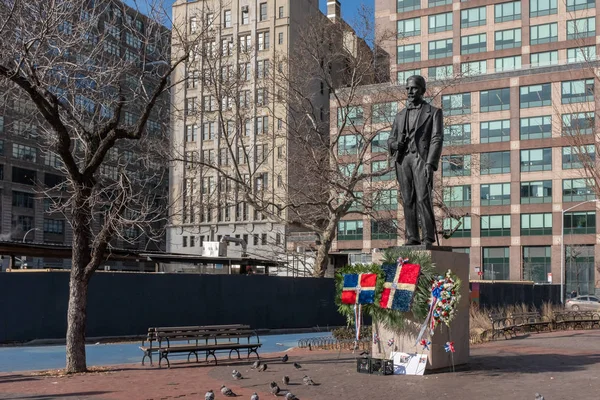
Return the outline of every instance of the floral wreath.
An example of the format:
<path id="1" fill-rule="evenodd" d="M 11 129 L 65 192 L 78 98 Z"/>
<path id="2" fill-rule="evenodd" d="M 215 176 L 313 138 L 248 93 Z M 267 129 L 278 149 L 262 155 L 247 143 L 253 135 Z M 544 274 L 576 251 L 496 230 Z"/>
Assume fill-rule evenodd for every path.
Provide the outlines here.
<path id="1" fill-rule="evenodd" d="M 449 269 L 444 276 L 439 276 L 432 281 L 431 290 L 431 297 L 429 301 L 431 308 L 430 328 L 432 333 L 438 324 L 443 323 L 449 327 L 451 322 L 456 315 L 458 303 L 460 300 L 460 279 Z"/>

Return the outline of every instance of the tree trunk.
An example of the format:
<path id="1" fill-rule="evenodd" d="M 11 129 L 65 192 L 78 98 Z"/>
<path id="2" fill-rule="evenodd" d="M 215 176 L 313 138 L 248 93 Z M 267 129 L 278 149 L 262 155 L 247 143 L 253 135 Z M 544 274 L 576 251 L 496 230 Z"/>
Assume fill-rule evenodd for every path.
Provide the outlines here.
<path id="1" fill-rule="evenodd" d="M 333 240 L 335 236 L 335 232 L 339 219 L 332 217 L 329 222 L 325 229 L 321 235 L 321 242 L 317 249 L 317 256 L 315 260 L 314 270 L 313 277 L 324 277 L 329 263 L 329 252 L 331 248 Z"/>
<path id="2" fill-rule="evenodd" d="M 72 373 L 83 372 L 87 371 L 86 359 L 85 338 L 87 311 L 87 299 L 88 283 L 84 276 L 82 269 L 73 265 L 71 271 L 67 323 L 66 348 L 66 373 Z"/>

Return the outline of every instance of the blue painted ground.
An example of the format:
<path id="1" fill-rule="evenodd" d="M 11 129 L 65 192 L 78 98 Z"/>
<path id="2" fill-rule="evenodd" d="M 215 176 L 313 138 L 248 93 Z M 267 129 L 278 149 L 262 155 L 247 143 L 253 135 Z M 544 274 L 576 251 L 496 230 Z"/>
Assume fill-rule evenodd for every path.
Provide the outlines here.
<path id="1" fill-rule="evenodd" d="M 4 347 L 0 348 L 0 372 L 56 369 L 65 368 L 65 345 L 57 346 L 30 346 Z M 131 343 L 86 345 L 87 362 L 88 366 L 110 365 L 132 363 L 140 363 L 143 353 L 139 350 L 140 342 L 129 342 Z M 298 345 L 298 340 L 307 338 L 331 336 L 330 332 L 311 332 L 313 333 L 260 336 L 260 341 L 262 345 L 259 354 L 284 351 Z"/>

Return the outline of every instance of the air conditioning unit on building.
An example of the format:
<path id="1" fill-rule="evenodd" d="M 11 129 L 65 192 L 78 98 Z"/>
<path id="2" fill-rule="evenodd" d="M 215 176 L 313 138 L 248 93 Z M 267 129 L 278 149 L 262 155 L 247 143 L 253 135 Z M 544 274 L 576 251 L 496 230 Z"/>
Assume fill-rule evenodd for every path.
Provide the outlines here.
<path id="1" fill-rule="evenodd" d="M 242 6 L 241 8 L 242 12 L 247 12 L 249 11 L 249 7 L 247 4 L 246 6 Z"/>

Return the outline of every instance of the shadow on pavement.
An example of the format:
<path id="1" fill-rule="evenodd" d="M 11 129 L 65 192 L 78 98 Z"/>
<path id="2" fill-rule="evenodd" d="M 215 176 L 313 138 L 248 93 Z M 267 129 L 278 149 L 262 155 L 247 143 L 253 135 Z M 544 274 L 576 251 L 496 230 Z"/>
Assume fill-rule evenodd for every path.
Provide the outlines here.
<path id="1" fill-rule="evenodd" d="M 588 366 L 600 363 L 600 354 L 596 355 L 570 355 L 548 354 L 502 354 L 500 355 L 487 355 L 471 356 L 469 364 L 471 370 L 466 374 L 474 374 L 482 372 L 491 376 L 498 375 L 508 372 L 530 373 L 580 371 L 587 369 Z"/>
<path id="2" fill-rule="evenodd" d="M 6 375 L 0 376 L 0 384 L 2 383 L 17 382 L 21 382 L 35 380 L 35 378 L 36 377 L 19 374 L 14 374 L 10 375 Z"/>
<path id="3" fill-rule="evenodd" d="M 37 394 L 15 395 L 11 395 L 11 397 L 1 397 L 4 395 L 0 393 L 0 398 L 7 398 L 18 400 L 26 400 L 24 399 L 35 400 L 57 399 L 70 398 L 74 397 L 77 398 L 84 398 L 88 396 L 94 396 L 106 394 L 111 393 L 110 391 L 90 391 L 86 392 L 79 392 L 56 394 Z"/>

